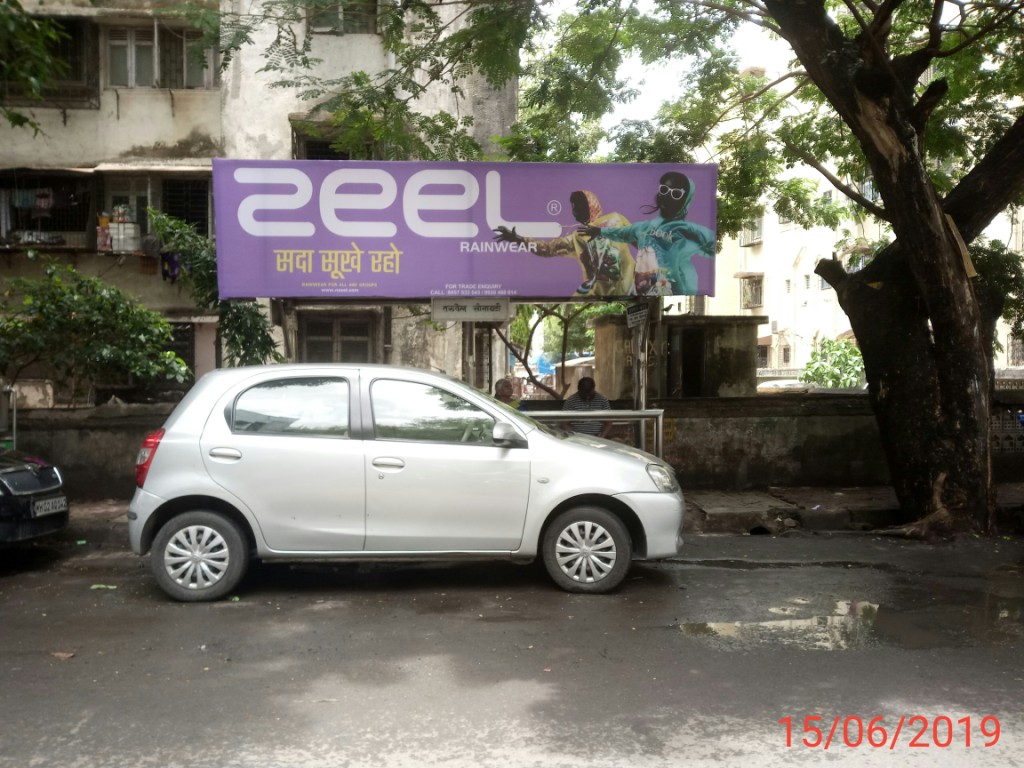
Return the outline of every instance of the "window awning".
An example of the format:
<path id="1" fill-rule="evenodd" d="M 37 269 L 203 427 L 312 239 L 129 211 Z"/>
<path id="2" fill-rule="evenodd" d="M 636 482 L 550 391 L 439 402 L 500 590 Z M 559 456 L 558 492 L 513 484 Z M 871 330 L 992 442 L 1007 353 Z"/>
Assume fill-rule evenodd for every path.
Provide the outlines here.
<path id="1" fill-rule="evenodd" d="M 772 346 L 772 335 L 768 335 L 759 337 L 757 341 L 758 346 Z"/>
<path id="2" fill-rule="evenodd" d="M 192 160 L 180 162 L 170 161 L 163 162 L 150 160 L 135 162 L 107 162 L 98 164 L 95 169 L 97 172 L 110 173 L 212 173 L 212 160 Z"/>
<path id="3" fill-rule="evenodd" d="M 53 167 L 37 166 L 1 166 L 0 172 L 16 171 L 26 175 L 68 174 L 90 174 L 94 172 L 94 168 L 86 167 L 52 166 Z"/>
<path id="4" fill-rule="evenodd" d="M 765 272 L 738 272 L 734 273 L 734 278 L 746 278 L 763 277 Z"/>

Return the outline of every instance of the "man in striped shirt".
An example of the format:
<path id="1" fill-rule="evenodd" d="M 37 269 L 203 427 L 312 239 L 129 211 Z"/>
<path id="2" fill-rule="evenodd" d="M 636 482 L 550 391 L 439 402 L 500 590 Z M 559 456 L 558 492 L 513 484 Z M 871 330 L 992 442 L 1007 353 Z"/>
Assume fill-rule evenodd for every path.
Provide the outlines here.
<path id="1" fill-rule="evenodd" d="M 587 411 L 610 410 L 610 404 L 607 398 L 596 391 L 596 385 L 594 379 L 590 377 L 583 377 L 579 380 L 577 391 L 563 402 L 563 411 Z M 563 422 L 563 428 L 573 431 L 594 436 L 606 437 L 611 427 L 611 421 L 579 421 L 575 422 Z"/>

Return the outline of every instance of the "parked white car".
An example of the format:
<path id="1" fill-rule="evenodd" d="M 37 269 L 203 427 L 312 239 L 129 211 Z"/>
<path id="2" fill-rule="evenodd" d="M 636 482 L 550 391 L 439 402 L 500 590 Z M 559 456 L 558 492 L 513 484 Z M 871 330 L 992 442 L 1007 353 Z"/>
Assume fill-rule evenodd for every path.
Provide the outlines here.
<path id="1" fill-rule="evenodd" d="M 620 585 L 634 559 L 661 559 L 678 554 L 685 503 L 673 469 L 654 456 L 618 443 L 551 429 L 456 380 L 422 370 L 386 366 L 297 364 L 223 369 L 202 376 L 160 428 L 143 441 L 136 468 L 137 488 L 128 511 L 132 551 L 142 555 L 152 550 L 152 572 L 165 593 L 180 601 L 216 600 L 237 588 L 252 557 L 264 560 L 332 560 L 496 558 L 530 561 L 540 555 L 554 582 L 567 591 L 601 593 Z"/>

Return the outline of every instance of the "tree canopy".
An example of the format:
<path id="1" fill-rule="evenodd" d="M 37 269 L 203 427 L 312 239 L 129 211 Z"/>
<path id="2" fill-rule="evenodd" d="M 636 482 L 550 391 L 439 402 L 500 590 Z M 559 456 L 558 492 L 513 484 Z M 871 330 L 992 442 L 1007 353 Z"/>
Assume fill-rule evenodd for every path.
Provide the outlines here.
<path id="1" fill-rule="evenodd" d="M 144 381 L 167 379 L 183 381 L 188 374 L 187 366 L 176 354 L 166 349 L 172 339 L 171 325 L 159 313 L 145 308 L 122 291 L 99 278 L 82 274 L 71 266 L 47 262 L 41 278 L 10 278 L 4 282 L 0 306 L 0 373 L 12 383 L 30 366 L 41 365 L 53 373 L 57 385 L 69 395 L 72 403 L 92 385 L 112 375 L 132 375 Z"/>

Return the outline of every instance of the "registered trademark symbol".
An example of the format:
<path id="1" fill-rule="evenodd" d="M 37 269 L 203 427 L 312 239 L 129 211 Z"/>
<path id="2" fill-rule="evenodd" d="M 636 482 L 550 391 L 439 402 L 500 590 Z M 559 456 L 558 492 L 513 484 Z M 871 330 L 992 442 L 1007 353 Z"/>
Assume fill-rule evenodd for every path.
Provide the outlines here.
<path id="1" fill-rule="evenodd" d="M 550 215 L 556 216 L 561 213 L 562 207 L 562 203 L 556 200 L 551 200 L 547 205 L 547 210 Z"/>

